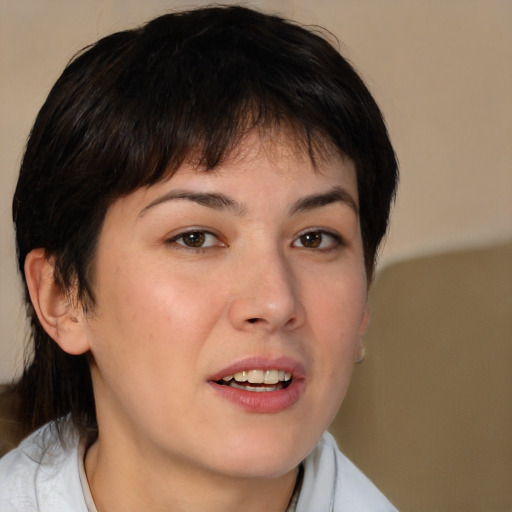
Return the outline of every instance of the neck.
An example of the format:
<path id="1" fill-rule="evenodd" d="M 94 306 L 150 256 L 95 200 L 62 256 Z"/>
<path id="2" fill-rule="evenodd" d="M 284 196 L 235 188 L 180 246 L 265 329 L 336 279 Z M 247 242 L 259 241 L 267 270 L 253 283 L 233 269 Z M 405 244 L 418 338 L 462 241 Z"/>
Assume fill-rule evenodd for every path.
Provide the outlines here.
<path id="1" fill-rule="evenodd" d="M 89 484 L 98 512 L 127 512 L 143 510 L 149 512 L 202 512 L 206 509 L 210 512 L 226 512 L 244 510 L 244 512 L 285 512 L 293 494 L 298 472 L 297 468 L 277 477 L 269 478 L 238 478 L 227 475 L 219 475 L 207 470 L 190 467 L 183 461 L 179 462 L 156 460 L 146 452 L 143 456 L 133 458 L 129 452 L 121 450 L 120 446 L 104 443 L 101 435 L 86 453 L 85 468 Z"/>

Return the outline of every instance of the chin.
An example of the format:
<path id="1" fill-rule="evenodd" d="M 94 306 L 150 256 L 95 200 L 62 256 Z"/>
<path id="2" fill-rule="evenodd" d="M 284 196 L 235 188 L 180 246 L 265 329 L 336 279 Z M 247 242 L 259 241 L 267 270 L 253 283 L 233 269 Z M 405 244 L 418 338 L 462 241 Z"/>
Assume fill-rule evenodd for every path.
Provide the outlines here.
<path id="1" fill-rule="evenodd" d="M 282 428 L 280 433 L 276 435 L 276 431 L 264 434 L 255 431 L 237 436 L 233 435 L 230 439 L 227 446 L 223 452 L 222 460 L 223 472 L 230 473 L 242 478 L 275 478 L 283 475 L 296 468 L 307 456 L 313 449 L 321 435 L 315 436 L 304 436 L 303 432 L 299 435 L 292 433 L 287 428 Z"/>

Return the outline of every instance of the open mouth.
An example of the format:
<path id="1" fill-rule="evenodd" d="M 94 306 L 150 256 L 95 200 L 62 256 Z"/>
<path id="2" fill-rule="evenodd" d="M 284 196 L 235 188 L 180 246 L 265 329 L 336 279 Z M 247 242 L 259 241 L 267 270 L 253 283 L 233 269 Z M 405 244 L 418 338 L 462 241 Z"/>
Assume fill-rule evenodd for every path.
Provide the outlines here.
<path id="1" fill-rule="evenodd" d="M 251 369 L 234 373 L 234 374 L 225 376 L 215 383 L 246 391 L 261 392 L 275 391 L 285 389 L 291 384 L 293 379 L 291 372 L 275 369 L 266 370 L 256 369 Z"/>

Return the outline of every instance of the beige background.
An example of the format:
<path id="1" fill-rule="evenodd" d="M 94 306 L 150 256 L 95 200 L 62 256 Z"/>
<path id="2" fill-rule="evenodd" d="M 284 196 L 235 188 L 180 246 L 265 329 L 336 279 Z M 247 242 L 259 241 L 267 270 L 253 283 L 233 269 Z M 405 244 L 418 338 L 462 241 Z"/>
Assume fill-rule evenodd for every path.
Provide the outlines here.
<path id="1" fill-rule="evenodd" d="M 512 102 L 510 98 L 512 83 L 512 2 L 507 0 L 330 0 L 268 0 L 249 3 L 307 23 L 324 25 L 340 39 L 342 51 L 357 67 L 374 93 L 385 114 L 401 165 L 401 189 L 390 235 L 381 259 L 381 265 L 415 256 L 503 241 L 512 236 Z M 89 0 L 85 2 L 66 0 L 0 0 L 0 381 L 11 377 L 20 364 L 24 325 L 15 270 L 10 204 L 23 147 L 32 122 L 49 89 L 66 63 L 79 48 L 110 32 L 132 26 L 169 9 L 207 3 L 163 0 Z"/>
<path id="2" fill-rule="evenodd" d="M 401 189 L 388 242 L 382 256 L 381 264 L 463 247 L 483 246 L 512 237 L 512 102 L 510 98 L 512 82 L 512 2 L 508 0 L 438 0 L 426 2 L 415 0 L 271 0 L 247 2 L 304 22 L 325 26 L 339 38 L 342 51 L 356 66 L 367 82 L 384 111 L 400 162 L 402 175 Z M 10 378 L 22 359 L 21 348 L 25 332 L 15 269 L 10 204 L 23 147 L 34 118 L 49 89 L 68 60 L 83 46 L 110 32 L 132 26 L 172 8 L 205 3 L 163 0 L 89 0 L 85 2 L 65 0 L 0 0 L 0 381 Z"/>
<path id="3" fill-rule="evenodd" d="M 401 165 L 401 188 L 388 241 L 381 259 L 381 270 L 373 301 L 374 316 L 368 335 L 370 351 L 367 361 L 356 372 L 354 384 L 334 426 L 345 441 L 344 449 L 404 511 L 509 511 L 512 498 L 507 482 L 512 466 L 509 435 L 512 415 L 510 395 L 510 348 L 512 281 L 510 249 L 496 260 L 493 247 L 512 238 L 512 0 L 271 0 L 246 2 L 303 22 L 325 26 L 340 39 L 342 53 L 354 63 L 382 106 Z M 34 117 L 60 71 L 77 50 L 104 35 L 134 25 L 172 8 L 207 3 L 146 0 L 0 0 L 0 382 L 10 379 L 20 367 L 25 329 L 15 267 L 10 204 L 23 147 Z M 467 320 L 476 318 L 482 330 L 475 330 Z M 419 300 L 428 294 L 427 307 Z"/>

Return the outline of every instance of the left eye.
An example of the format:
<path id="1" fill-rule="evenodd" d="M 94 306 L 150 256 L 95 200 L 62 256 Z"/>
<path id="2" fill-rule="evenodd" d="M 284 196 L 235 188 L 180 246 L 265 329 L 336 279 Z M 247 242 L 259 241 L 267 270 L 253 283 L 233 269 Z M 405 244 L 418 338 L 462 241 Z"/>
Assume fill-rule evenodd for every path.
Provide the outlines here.
<path id="1" fill-rule="evenodd" d="M 337 247 L 342 244 L 341 237 L 332 233 L 329 233 L 325 231 L 317 230 L 313 231 L 309 231 L 302 234 L 296 239 L 294 241 L 292 245 L 294 247 L 300 247 L 308 249 L 331 249 Z"/>
<path id="2" fill-rule="evenodd" d="M 220 241 L 214 234 L 207 231 L 195 230 L 182 233 L 170 239 L 170 241 L 182 246 L 189 248 L 202 248 L 215 246 L 220 245 Z"/>

